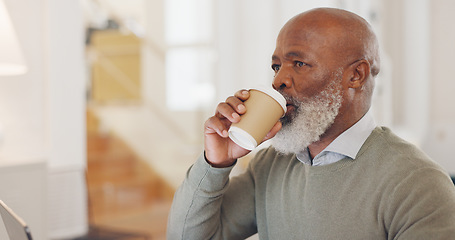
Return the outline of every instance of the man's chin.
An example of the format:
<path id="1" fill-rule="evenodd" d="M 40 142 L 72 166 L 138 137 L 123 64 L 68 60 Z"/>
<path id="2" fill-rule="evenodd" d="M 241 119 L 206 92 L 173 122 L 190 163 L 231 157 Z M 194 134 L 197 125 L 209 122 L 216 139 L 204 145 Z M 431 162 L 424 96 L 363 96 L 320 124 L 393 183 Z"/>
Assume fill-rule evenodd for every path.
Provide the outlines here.
<path id="1" fill-rule="evenodd" d="M 286 112 L 284 116 L 280 119 L 281 124 L 282 122 L 283 127 L 288 125 L 292 123 L 294 119 L 296 114 L 295 113 L 295 108 L 291 109 L 293 110 L 290 109 Z"/>
<path id="2" fill-rule="evenodd" d="M 271 146 L 279 153 L 284 155 L 291 154 L 296 154 L 304 150 L 306 147 L 305 145 L 301 145 L 297 146 L 296 143 L 292 142 L 288 142 L 282 139 L 272 139 L 272 141 Z"/>

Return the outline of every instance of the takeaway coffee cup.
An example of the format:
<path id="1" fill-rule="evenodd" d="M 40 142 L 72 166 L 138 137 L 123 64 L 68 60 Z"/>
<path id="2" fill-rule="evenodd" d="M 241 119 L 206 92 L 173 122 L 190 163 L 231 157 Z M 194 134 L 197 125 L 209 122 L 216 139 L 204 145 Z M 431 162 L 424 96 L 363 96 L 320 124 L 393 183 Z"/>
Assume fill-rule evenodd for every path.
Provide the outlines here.
<path id="1" fill-rule="evenodd" d="M 252 150 L 259 144 L 276 123 L 286 112 L 286 100 L 280 93 L 272 88 L 262 87 L 250 89 L 250 96 L 244 103 L 247 112 L 241 116 L 240 122 L 232 124 L 229 130 L 229 136 L 233 142 L 245 149 Z"/>

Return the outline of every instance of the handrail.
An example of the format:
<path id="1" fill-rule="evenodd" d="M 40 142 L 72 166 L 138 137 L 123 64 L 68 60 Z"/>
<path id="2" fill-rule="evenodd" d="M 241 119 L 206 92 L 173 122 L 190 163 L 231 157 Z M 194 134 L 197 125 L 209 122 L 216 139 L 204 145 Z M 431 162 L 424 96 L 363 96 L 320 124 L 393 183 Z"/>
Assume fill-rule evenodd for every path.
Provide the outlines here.
<path id="1" fill-rule="evenodd" d="M 98 51 L 94 48 L 89 48 L 88 51 L 93 61 L 97 61 L 103 69 L 110 73 L 110 75 L 114 81 L 124 88 L 127 92 L 133 95 L 137 94 L 137 91 L 140 86 L 134 83 L 134 81 L 117 66 L 110 60 L 106 57 L 112 53 L 110 50 L 108 54 L 106 54 L 106 51 Z M 161 109 L 158 105 L 151 101 L 147 101 L 145 105 L 147 109 L 151 111 L 168 129 L 178 136 L 182 137 L 185 141 L 190 142 L 192 141 L 192 137 L 165 111 Z M 116 53 L 120 53 L 124 54 L 132 51 L 124 50 L 112 49 Z"/>
<path id="2" fill-rule="evenodd" d="M 136 94 L 136 90 L 140 87 L 127 75 L 108 59 L 104 57 L 106 53 L 102 53 L 92 50 L 91 52 L 95 58 L 99 60 L 100 65 L 107 71 L 113 73 L 113 80 L 120 84 L 128 93 Z M 164 62 L 166 57 L 167 47 L 160 46 L 157 42 L 150 38 L 142 36 L 142 34 L 139 34 L 131 28 L 132 24 L 126 24 L 124 19 L 115 14 L 116 13 L 109 8 L 110 18 L 116 21 L 122 29 L 126 29 L 130 33 L 134 34 L 140 40 L 141 46 L 144 46 L 151 50 L 158 58 Z M 177 135 L 183 137 L 187 141 L 192 141 L 192 139 L 184 129 L 165 111 L 155 103 L 151 101 L 146 102 L 147 109 L 157 116 L 166 127 Z M 109 49 L 110 54 L 111 52 L 128 51 L 124 49 L 121 50 Z"/>

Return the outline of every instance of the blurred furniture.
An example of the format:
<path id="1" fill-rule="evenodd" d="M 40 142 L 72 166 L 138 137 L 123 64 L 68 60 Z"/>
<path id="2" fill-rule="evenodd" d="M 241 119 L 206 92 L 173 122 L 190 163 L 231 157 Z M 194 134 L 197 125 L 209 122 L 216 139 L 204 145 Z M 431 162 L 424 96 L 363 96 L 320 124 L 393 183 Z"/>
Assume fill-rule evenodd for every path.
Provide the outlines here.
<path id="1" fill-rule="evenodd" d="M 97 102 L 120 101 L 137 101 L 141 100 L 141 69 L 140 65 L 141 61 L 141 44 L 140 39 L 133 34 L 125 34 L 118 30 L 98 30 L 91 33 L 88 49 L 88 55 L 91 62 L 91 99 Z"/>
<path id="2" fill-rule="evenodd" d="M 0 197 L 19 216 L 26 222 L 32 232 L 35 239 L 47 239 L 45 218 L 47 218 L 47 187 L 47 176 L 46 161 L 31 161 L 18 164 L 0 164 Z M 3 226 L 0 230 L 0 239 L 9 239 L 6 232 L 6 230 Z"/>

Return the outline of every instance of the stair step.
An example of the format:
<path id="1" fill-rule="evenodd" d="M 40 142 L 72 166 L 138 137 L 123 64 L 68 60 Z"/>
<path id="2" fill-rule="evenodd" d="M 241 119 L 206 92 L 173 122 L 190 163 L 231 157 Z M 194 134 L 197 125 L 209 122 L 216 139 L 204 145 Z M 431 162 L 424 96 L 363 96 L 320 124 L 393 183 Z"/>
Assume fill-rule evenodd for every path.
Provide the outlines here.
<path id="1" fill-rule="evenodd" d="M 99 224 L 103 224 L 112 226 L 117 221 L 122 226 L 130 224 L 133 228 L 139 224 L 147 225 L 148 230 L 150 222 L 156 222 L 157 229 L 154 232 L 154 239 L 161 234 L 164 240 L 167 213 L 173 198 L 174 190 L 170 185 L 145 162 L 136 155 L 119 137 L 112 133 L 99 131 L 99 121 L 88 110 L 87 115 L 87 182 L 89 205 L 90 223 Z M 164 202 L 166 207 L 162 210 L 164 214 L 152 215 L 144 214 L 145 210 L 155 208 L 155 205 Z M 133 224 L 129 222 L 125 222 L 125 216 L 130 216 L 134 218 L 139 215 L 145 216 L 137 219 L 137 223 Z M 148 217 L 153 218 L 153 220 L 143 218 Z"/>

